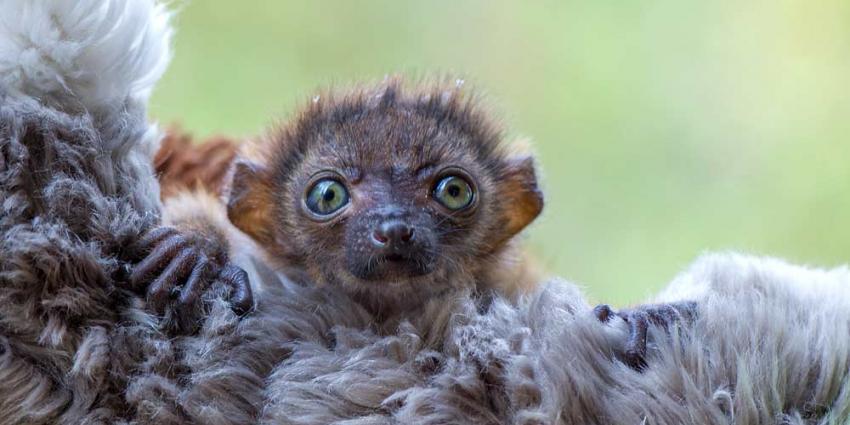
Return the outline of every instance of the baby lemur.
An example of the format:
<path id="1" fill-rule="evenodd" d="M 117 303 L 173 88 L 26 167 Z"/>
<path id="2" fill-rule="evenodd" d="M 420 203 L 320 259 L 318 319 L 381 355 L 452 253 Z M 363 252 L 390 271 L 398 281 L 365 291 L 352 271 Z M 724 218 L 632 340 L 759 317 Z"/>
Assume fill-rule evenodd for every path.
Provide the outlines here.
<path id="1" fill-rule="evenodd" d="M 513 247 L 515 236 L 541 213 L 544 201 L 538 185 L 532 156 L 505 143 L 505 134 L 461 81 L 410 87 L 393 78 L 375 86 L 317 96 L 292 121 L 257 143 L 251 144 L 235 162 L 225 198 L 230 222 L 265 249 L 270 260 L 294 280 L 341 289 L 379 317 L 412 311 L 424 301 L 454 290 L 469 290 L 480 294 L 501 293 L 511 297 L 533 287 L 539 278 Z M 637 365 L 644 355 L 646 323 L 662 323 L 668 312 L 673 320 L 679 310 L 664 305 L 648 314 L 622 315 L 631 325 L 630 347 L 636 358 L 626 360 Z M 600 307 L 596 313 L 604 322 L 614 312 Z M 181 255 L 161 249 L 160 255 Z"/>
<path id="2" fill-rule="evenodd" d="M 438 85 L 409 89 L 394 80 L 374 88 L 363 88 L 345 93 L 330 93 L 317 97 L 295 119 L 258 147 L 254 156 L 236 162 L 227 203 L 228 216 L 234 225 L 257 241 L 284 270 L 300 270 L 312 283 L 338 286 L 375 313 L 391 314 L 410 309 L 429 298 L 455 288 L 513 291 L 520 285 L 515 254 L 508 254 L 512 238 L 538 216 L 543 207 L 543 197 L 538 188 L 533 159 L 528 154 L 512 154 L 504 144 L 501 131 L 472 97 L 458 85 Z"/>

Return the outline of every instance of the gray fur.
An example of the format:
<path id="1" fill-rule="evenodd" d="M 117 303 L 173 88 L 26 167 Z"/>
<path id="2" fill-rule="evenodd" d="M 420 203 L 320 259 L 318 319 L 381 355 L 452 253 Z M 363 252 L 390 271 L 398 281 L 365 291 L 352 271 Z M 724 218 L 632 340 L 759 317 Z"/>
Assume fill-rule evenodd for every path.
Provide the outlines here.
<path id="1" fill-rule="evenodd" d="M 142 256 L 135 244 L 140 234 L 159 222 L 159 204 L 148 156 L 157 131 L 144 120 L 144 102 L 150 87 L 133 83 L 161 71 L 161 61 L 147 59 L 132 76 L 103 75 L 128 69 L 119 64 L 83 74 L 53 65 L 84 66 L 87 61 L 43 59 L 26 43 L 18 45 L 31 61 L 22 64 L 4 56 L 0 63 L 15 71 L 0 82 L 0 424 L 276 424 L 504 424 L 842 424 L 850 415 L 850 273 L 844 268 L 826 271 L 797 267 L 775 260 L 727 254 L 705 256 L 677 278 L 656 301 L 696 300 L 700 318 L 670 336 L 653 331 L 648 369 L 641 374 L 614 360 L 626 334 L 624 322 L 598 323 L 577 287 L 557 279 L 515 303 L 496 297 L 486 300 L 462 291 L 425 302 L 418 311 L 380 321 L 337 290 L 297 286 L 268 269 L 246 241 L 232 256 L 250 273 L 258 299 L 257 311 L 240 321 L 224 301 L 223 288 L 214 287 L 207 296 L 208 315 L 198 335 L 178 337 L 164 333 L 172 317 L 151 317 L 140 298 L 123 288 L 121 269 Z M 129 29 L 155 28 L 142 39 L 161 47 L 167 45 L 168 25 L 143 26 L 152 1 L 138 0 L 129 8 L 103 9 L 102 19 L 119 19 L 106 11 L 126 10 L 133 18 Z M 88 37 L 78 49 L 88 60 L 101 57 L 84 44 L 120 52 L 120 43 L 98 43 L 99 37 Z M 0 0 L 0 7 L 9 3 L 68 8 L 65 1 L 30 3 Z M 47 32 L 46 44 L 72 32 Z M 154 59 L 168 49 L 140 49 Z M 122 29 L 95 21 L 111 35 Z M 105 88 L 91 87 L 99 81 L 119 81 Z M 67 53 L 61 49 L 41 49 L 36 52 Z M 83 79 L 61 78 L 64 74 L 89 76 Z"/>
<path id="2" fill-rule="evenodd" d="M 515 305 L 497 299 L 483 314 L 468 295 L 434 302 L 415 319 L 383 335 L 350 324 L 359 320 L 329 323 L 325 339 L 291 342 L 292 351 L 273 371 L 266 391 L 265 420 L 269 423 L 470 423 L 515 423 L 698 424 L 845 423 L 850 412 L 850 381 L 848 375 L 850 321 L 847 271 L 843 269 L 828 272 L 798 268 L 778 261 L 729 254 L 704 257 L 677 280 L 698 281 L 707 288 L 700 300 L 700 320 L 671 339 L 656 332 L 648 370 L 641 374 L 615 361 L 613 352 L 622 345 L 625 330 L 622 323 L 600 326 L 574 286 L 562 281 L 550 281 L 540 291 Z M 280 305 L 273 309 L 275 316 L 301 317 L 305 313 Z M 322 304 L 318 313 L 332 309 L 331 304 Z"/>

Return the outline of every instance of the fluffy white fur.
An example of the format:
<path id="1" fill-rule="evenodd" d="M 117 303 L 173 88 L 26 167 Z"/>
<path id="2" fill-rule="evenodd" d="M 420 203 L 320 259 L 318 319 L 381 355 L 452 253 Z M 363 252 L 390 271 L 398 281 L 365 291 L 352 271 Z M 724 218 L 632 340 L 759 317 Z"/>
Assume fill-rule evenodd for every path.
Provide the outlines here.
<path id="1" fill-rule="evenodd" d="M 157 131 L 144 120 L 144 101 L 168 59 L 167 12 L 149 0 L 106 1 L 0 0 L 0 305 L 0 424 L 126 424 L 329 424 L 501 424 L 843 424 L 850 418 L 850 274 L 845 268 L 828 271 L 793 266 L 777 260 L 727 254 L 704 256 L 663 291 L 658 301 L 693 300 L 699 302 L 699 319 L 670 336 L 654 331 L 647 370 L 641 374 L 615 361 L 627 331 L 622 320 L 600 325 L 575 285 L 555 279 L 515 304 L 498 298 L 484 309 L 470 293 L 461 292 L 426 302 L 419 314 L 383 323 L 336 290 L 295 285 L 273 272 L 243 244 L 233 258 L 249 270 L 259 298 L 256 313 L 239 321 L 223 300 L 221 288 L 212 288 L 205 301 L 211 311 L 198 335 L 177 338 L 159 331 L 169 319 L 147 315 L 141 300 L 121 286 L 120 265 L 139 260 L 138 235 L 159 221 L 155 182 L 146 156 Z M 216 204 L 208 202 L 202 211 L 213 211 Z"/>
<path id="2" fill-rule="evenodd" d="M 170 37 L 169 14 L 163 5 L 150 1 L 126 0 L 0 0 L 0 77 L 0 81 L 9 91 L 34 98 L 47 105 L 66 111 L 79 110 L 95 111 L 122 107 L 127 103 L 145 105 L 154 85 L 164 72 L 170 59 Z"/>

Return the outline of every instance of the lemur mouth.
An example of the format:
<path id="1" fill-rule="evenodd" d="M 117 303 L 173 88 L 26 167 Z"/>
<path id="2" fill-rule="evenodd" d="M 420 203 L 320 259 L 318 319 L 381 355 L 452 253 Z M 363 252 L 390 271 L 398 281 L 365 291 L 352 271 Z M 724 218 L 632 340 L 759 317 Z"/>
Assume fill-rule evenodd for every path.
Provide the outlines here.
<path id="1" fill-rule="evenodd" d="M 354 267 L 351 271 L 354 275 L 361 279 L 369 281 L 383 281 L 412 278 L 429 274 L 433 270 L 433 266 L 432 262 L 425 259 L 409 257 L 401 254 L 394 253 L 392 254 L 371 257 L 359 267 Z"/>
<path id="2" fill-rule="evenodd" d="M 391 254 L 385 256 L 384 259 L 389 262 L 400 262 L 413 261 L 400 254 Z"/>

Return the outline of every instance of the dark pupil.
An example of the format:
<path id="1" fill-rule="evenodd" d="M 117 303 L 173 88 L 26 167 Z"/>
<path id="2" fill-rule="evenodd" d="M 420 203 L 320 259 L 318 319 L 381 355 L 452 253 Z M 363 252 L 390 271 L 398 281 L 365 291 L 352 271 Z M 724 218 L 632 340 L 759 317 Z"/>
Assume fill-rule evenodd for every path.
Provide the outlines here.
<path id="1" fill-rule="evenodd" d="M 336 197 L 335 192 L 333 188 L 329 188 L 324 191 L 322 197 L 325 202 L 329 202 L 331 201 Z"/>
<path id="2" fill-rule="evenodd" d="M 457 185 L 450 185 L 447 190 L 449 195 L 452 197 L 458 197 L 460 194 L 461 190 L 459 186 Z"/>

